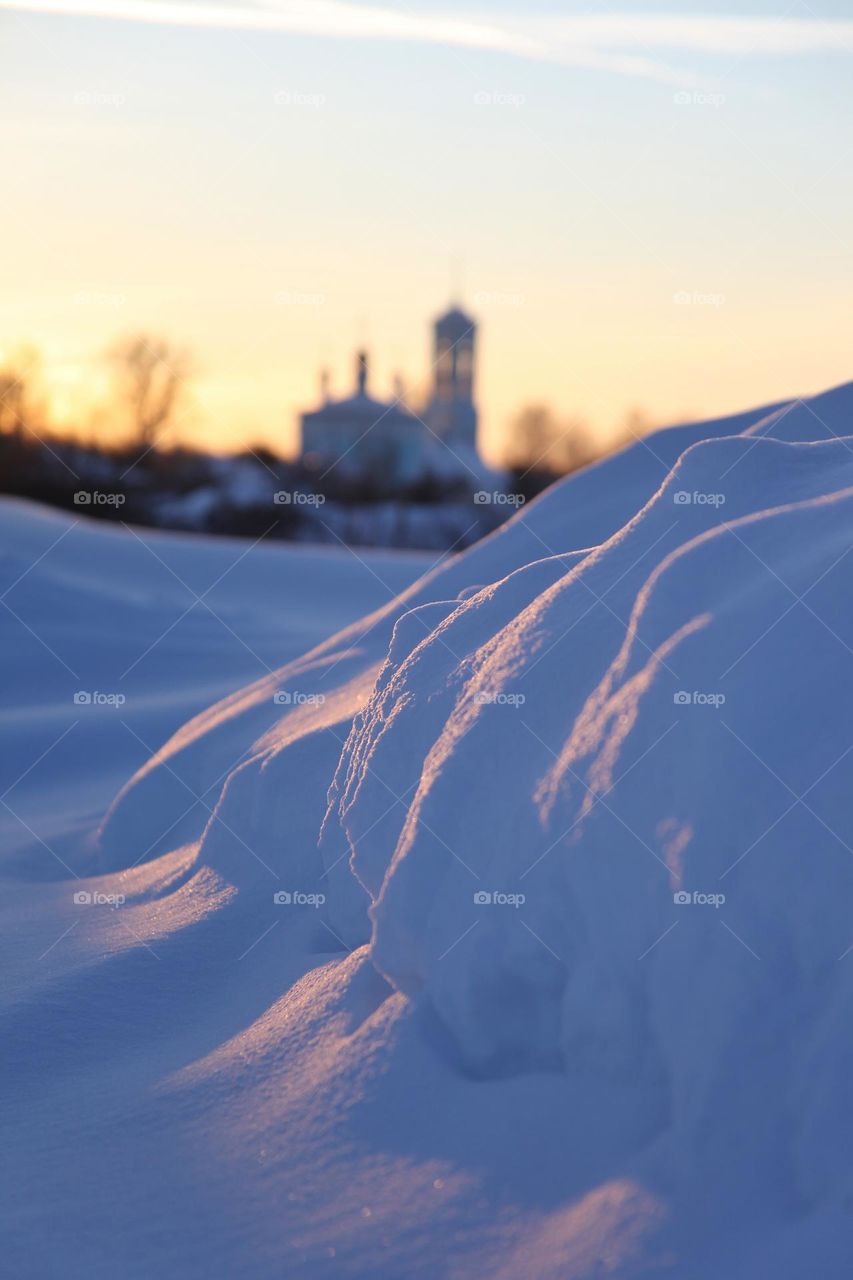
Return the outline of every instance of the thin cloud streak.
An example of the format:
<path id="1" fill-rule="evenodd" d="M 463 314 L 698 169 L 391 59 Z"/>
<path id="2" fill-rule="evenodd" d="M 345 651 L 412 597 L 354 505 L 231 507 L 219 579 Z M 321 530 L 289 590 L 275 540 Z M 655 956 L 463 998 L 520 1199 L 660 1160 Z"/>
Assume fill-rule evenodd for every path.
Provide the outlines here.
<path id="1" fill-rule="evenodd" d="M 683 85 L 696 83 L 697 76 L 651 56 L 651 51 L 723 55 L 803 56 L 810 53 L 853 53 L 853 21 L 710 15 L 621 14 L 585 15 L 553 19 L 543 16 L 514 20 L 503 16 L 481 20 L 426 13 L 405 13 L 379 6 L 362 6 L 342 0 L 250 0 L 246 3 L 193 3 L 188 0 L 0 0 L 0 8 L 31 14 L 74 16 L 197 28 L 294 33 L 328 38 L 414 42 L 501 52 L 524 58 Z"/>
<path id="2" fill-rule="evenodd" d="M 578 42 L 599 49 L 641 46 L 647 49 L 674 49 L 709 54 L 743 54 L 753 52 L 760 55 L 789 56 L 816 53 L 853 53 L 853 22 L 767 16 L 729 15 L 609 14 L 536 20 L 536 28 L 541 37 L 569 43 Z"/>

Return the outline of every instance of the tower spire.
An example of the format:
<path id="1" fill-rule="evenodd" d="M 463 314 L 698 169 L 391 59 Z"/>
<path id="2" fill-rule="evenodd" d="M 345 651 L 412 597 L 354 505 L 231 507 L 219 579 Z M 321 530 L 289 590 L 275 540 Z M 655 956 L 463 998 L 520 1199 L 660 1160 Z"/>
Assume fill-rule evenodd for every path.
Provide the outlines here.
<path id="1" fill-rule="evenodd" d="M 455 253 L 450 256 L 449 270 L 450 280 L 450 305 L 461 307 L 465 288 L 464 272 L 465 264 L 463 255 Z"/>

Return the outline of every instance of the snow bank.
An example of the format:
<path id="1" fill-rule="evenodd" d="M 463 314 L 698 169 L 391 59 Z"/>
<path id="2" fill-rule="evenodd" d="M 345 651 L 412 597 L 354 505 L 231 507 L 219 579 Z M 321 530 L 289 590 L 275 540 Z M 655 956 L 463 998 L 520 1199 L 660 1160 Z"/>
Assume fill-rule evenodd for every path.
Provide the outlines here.
<path id="1" fill-rule="evenodd" d="M 853 1065 L 853 821 L 850 804 L 853 630 L 853 386 L 810 400 L 660 433 L 554 488 L 485 542 L 432 570 L 372 613 L 190 720 L 124 786 L 100 830 L 101 892 L 126 890 L 128 915 L 74 917 L 65 886 L 48 886 L 8 917 L 31 950 L 75 929 L 34 980 L 21 965 L 17 1024 L 40 1036 L 60 995 L 70 1058 L 83 1073 L 88 1056 L 69 1030 L 79 1009 L 91 1023 L 92 991 L 122 997 L 117 1041 L 96 1037 L 111 1092 L 140 1127 L 127 1141 L 158 1171 L 156 1185 L 110 1150 L 119 1188 L 110 1211 L 163 1274 L 202 1275 L 211 1256 L 232 1275 L 533 1277 L 555 1280 L 667 1275 L 705 1280 L 848 1275 L 853 1259 L 849 1078 Z M 56 1141 L 88 1170 L 99 1169 L 95 1136 L 63 1115 Z M 85 1240 L 87 1275 L 143 1274 Z M 192 1155 L 193 1180 L 171 1169 L 162 1132 Z M 195 1257 L 179 1214 L 202 1220 L 206 1247 Z M 161 955 L 168 982 L 146 980 L 144 946 Z M 26 1153 L 24 1185 L 38 1185 L 45 1160 Z M 49 1096 L 62 1087 L 60 1063 L 42 1069 Z"/>

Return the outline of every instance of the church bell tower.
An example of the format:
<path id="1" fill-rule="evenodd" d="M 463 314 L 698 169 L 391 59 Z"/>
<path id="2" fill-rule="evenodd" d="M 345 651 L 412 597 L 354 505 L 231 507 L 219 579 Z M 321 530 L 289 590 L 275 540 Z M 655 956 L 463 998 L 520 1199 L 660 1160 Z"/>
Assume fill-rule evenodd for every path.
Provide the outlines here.
<path id="1" fill-rule="evenodd" d="M 455 444 L 476 447 L 477 414 L 474 402 L 474 381 L 476 325 L 474 320 L 457 307 L 452 308 L 437 318 L 434 324 L 434 347 L 433 352 L 434 384 L 429 409 L 429 424 L 431 429 L 451 447 Z"/>

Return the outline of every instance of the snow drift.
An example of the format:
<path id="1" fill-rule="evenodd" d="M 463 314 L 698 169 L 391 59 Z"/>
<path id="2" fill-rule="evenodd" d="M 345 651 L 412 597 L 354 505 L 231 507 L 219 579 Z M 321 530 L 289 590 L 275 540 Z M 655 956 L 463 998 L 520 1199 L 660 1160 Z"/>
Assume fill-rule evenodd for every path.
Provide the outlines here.
<path id="1" fill-rule="evenodd" d="M 43 1207 L 60 1193 L 74 1206 L 64 1230 L 82 1275 L 208 1274 L 211 1257 L 228 1275 L 626 1277 L 848 1276 L 853 1259 L 849 1078 L 853 1065 L 853 814 L 849 800 L 853 736 L 853 386 L 809 400 L 659 433 L 551 490 L 484 543 L 433 570 L 365 618 L 189 721 L 123 787 L 99 830 L 100 875 L 83 892 L 123 896 L 115 912 L 76 909 L 67 882 L 18 886 L 6 916 L 23 949 L 6 1025 L 19 1031 L 25 1093 L 71 1099 L 110 1080 L 107 1111 L 131 1117 L 126 1158 L 106 1119 L 62 1117 L 50 1148 L 22 1149 L 23 1185 Z M 95 1218 L 48 1168 L 54 1148 L 74 1156 L 106 1192 L 118 1233 L 111 1242 L 84 1233 Z M 108 1032 L 96 1013 L 103 998 L 122 999 L 122 1013 Z M 51 944 L 67 924 L 73 934 L 33 965 L 34 938 Z M 168 1157 L 177 1142 L 193 1176 Z M 146 1269 L 121 1250 L 144 1248 Z"/>

